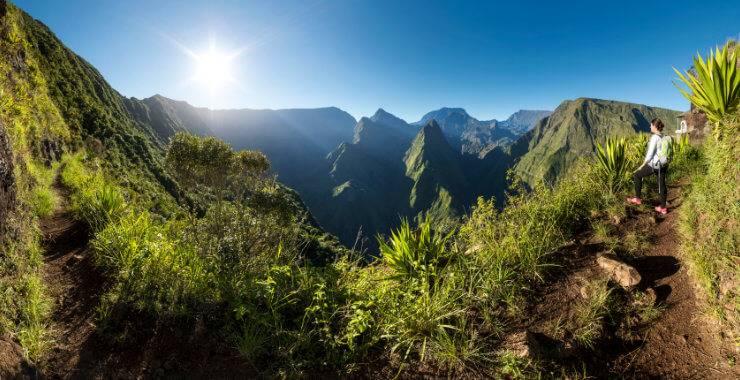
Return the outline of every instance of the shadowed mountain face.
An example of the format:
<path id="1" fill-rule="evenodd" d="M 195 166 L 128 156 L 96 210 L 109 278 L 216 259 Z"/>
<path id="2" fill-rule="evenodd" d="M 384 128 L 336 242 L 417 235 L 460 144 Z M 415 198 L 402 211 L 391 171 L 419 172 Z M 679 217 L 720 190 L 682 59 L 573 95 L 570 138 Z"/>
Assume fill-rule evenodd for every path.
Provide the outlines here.
<path id="1" fill-rule="evenodd" d="M 339 144 L 352 138 L 355 119 L 347 113 L 337 108 L 266 110 L 241 109 L 235 110 L 212 110 L 194 107 L 182 101 L 176 101 L 157 95 L 143 100 L 144 104 L 156 104 L 158 109 L 165 110 L 161 114 L 153 113 L 149 121 L 156 130 L 161 130 L 170 136 L 175 127 L 186 126 L 191 133 L 214 136 L 228 142 L 237 150 L 258 150 L 263 152 L 271 162 L 274 172 L 278 174 L 280 182 L 296 189 L 302 194 L 313 194 L 312 189 L 317 186 L 326 186 L 322 181 L 330 169 L 324 157 Z"/>

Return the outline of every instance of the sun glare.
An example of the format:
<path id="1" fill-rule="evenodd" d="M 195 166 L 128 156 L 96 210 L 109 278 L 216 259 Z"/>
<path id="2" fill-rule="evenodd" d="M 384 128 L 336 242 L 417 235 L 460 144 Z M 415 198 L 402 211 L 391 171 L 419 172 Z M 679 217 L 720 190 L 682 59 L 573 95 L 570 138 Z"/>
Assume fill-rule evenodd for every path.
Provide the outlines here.
<path id="1" fill-rule="evenodd" d="M 230 61 L 229 57 L 223 55 L 213 50 L 203 55 L 197 56 L 197 70 L 195 79 L 207 85 L 212 88 L 217 87 L 226 82 L 231 80 L 229 61 Z"/>

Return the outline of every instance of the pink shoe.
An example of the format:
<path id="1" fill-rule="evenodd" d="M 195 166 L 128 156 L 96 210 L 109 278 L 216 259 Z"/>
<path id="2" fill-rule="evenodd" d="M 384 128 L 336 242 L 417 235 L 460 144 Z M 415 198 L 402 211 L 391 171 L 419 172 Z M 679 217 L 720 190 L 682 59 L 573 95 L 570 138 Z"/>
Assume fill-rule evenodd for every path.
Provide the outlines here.
<path id="1" fill-rule="evenodd" d="M 628 198 L 627 200 L 629 203 L 640 204 L 642 203 L 642 200 L 639 198 Z"/>
<path id="2" fill-rule="evenodd" d="M 660 213 L 663 214 L 667 214 L 667 208 L 661 208 L 660 206 L 656 206 L 654 209 L 655 211 Z"/>

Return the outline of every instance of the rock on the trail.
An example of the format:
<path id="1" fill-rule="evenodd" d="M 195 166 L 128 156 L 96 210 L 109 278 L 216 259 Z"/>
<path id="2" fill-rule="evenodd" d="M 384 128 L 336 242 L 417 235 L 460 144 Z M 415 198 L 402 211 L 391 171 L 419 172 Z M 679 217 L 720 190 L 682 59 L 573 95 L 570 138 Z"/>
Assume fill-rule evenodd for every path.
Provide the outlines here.
<path id="1" fill-rule="evenodd" d="M 533 333 L 529 331 L 523 331 L 511 335 L 507 337 L 504 343 L 504 349 L 511 351 L 519 357 L 530 358 L 534 358 L 540 353 L 541 349 L 539 342 Z"/>
<path id="2" fill-rule="evenodd" d="M 615 255 L 603 252 L 598 254 L 597 259 L 597 263 L 602 270 L 612 277 L 612 279 L 621 285 L 627 287 L 635 286 L 641 282 L 641 277 L 638 271 L 633 267 L 623 262 Z"/>

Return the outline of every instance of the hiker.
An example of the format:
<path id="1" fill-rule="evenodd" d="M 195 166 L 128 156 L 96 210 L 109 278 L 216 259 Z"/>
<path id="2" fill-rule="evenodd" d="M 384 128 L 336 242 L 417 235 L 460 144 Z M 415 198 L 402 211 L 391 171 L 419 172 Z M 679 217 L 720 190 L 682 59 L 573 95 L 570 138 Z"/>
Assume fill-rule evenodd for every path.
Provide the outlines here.
<path id="1" fill-rule="evenodd" d="M 648 143 L 648 148 L 643 164 L 634 172 L 635 190 L 635 197 L 626 199 L 629 203 L 642 204 L 641 193 L 642 179 L 652 174 L 656 174 L 658 178 L 658 182 L 660 198 L 660 205 L 655 207 L 655 211 L 663 214 L 667 213 L 666 203 L 667 191 L 665 180 L 666 173 L 672 154 L 671 138 L 662 134 L 664 125 L 660 119 L 656 118 L 651 121 L 650 127 L 652 135 Z"/>

